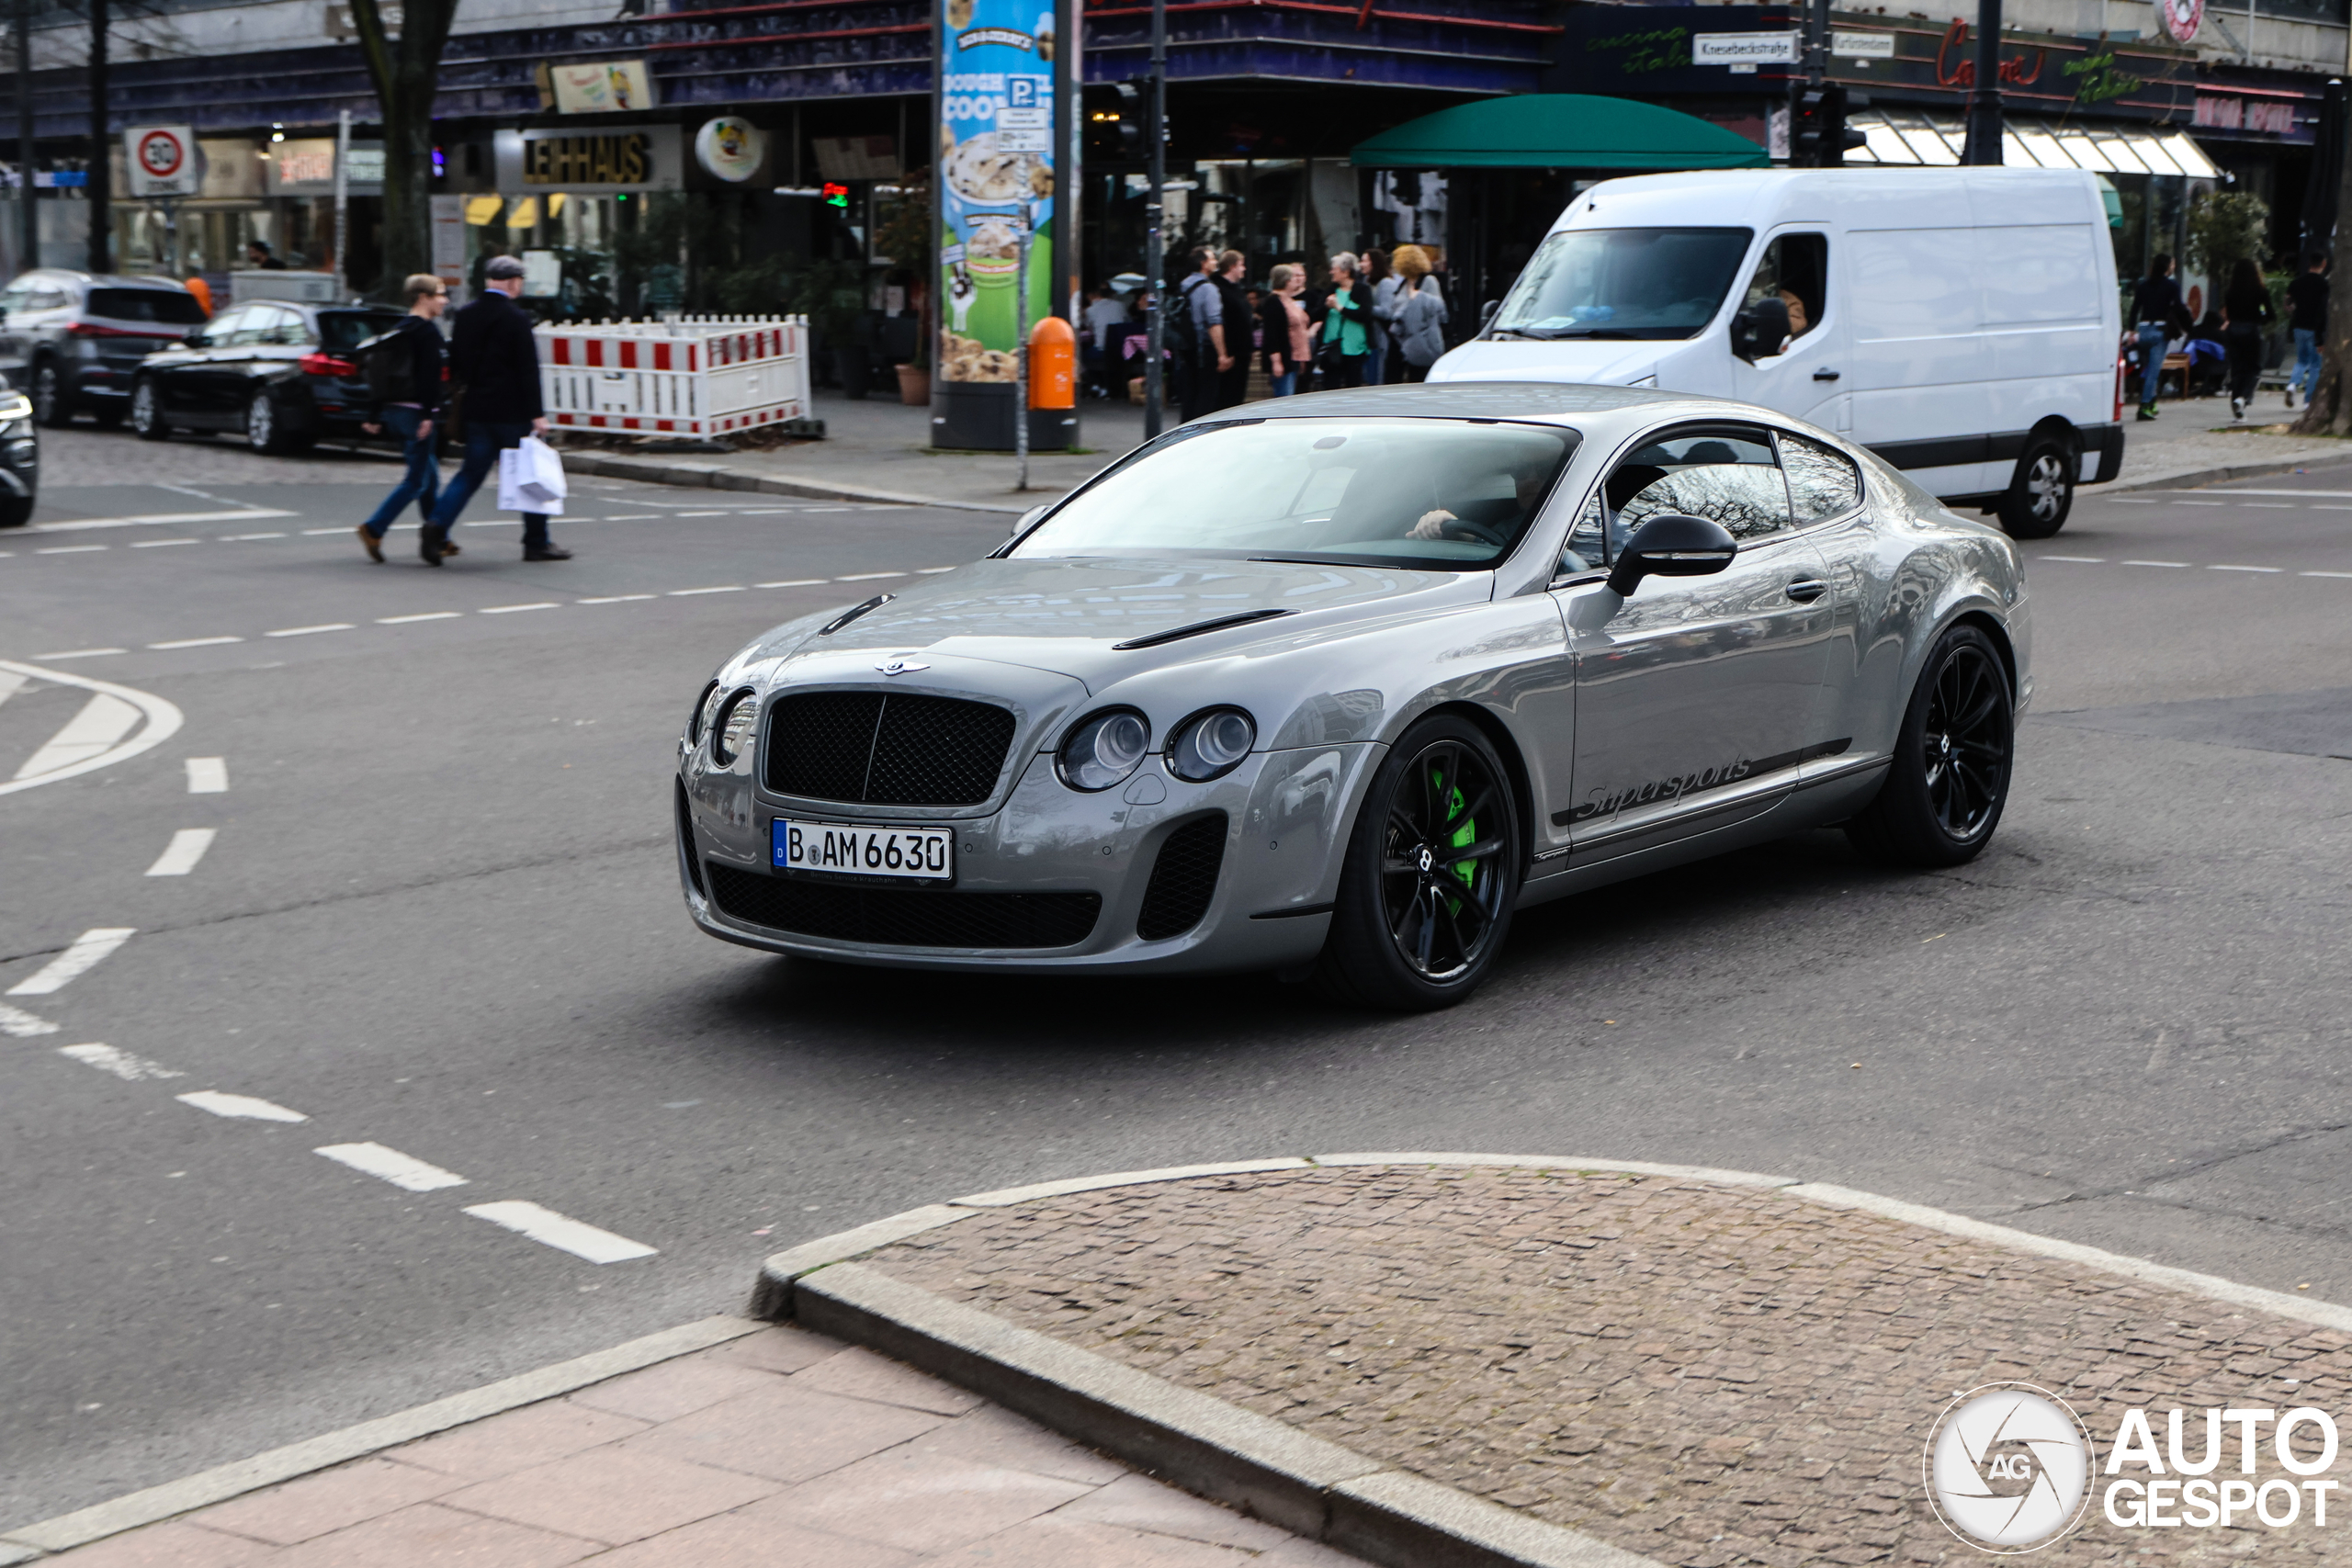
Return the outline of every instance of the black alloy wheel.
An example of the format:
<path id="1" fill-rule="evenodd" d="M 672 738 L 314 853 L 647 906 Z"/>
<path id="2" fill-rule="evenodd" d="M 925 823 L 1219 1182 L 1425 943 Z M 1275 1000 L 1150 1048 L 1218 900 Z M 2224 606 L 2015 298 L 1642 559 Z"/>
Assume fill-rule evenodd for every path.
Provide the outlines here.
<path id="1" fill-rule="evenodd" d="M 53 363 L 43 362 L 34 368 L 30 393 L 35 421 L 41 425 L 54 428 L 71 425 L 73 411 L 61 371 Z"/>
<path id="2" fill-rule="evenodd" d="M 2061 531 L 2070 513 L 2080 459 L 2070 444 L 2052 434 L 2033 437 L 2019 460 L 2010 486 L 1998 503 L 1997 513 L 2004 530 L 2013 538 L 2027 540 L 2047 539 Z"/>
<path id="3" fill-rule="evenodd" d="M 131 397 L 129 420 L 131 429 L 140 438 L 151 441 L 163 441 L 169 437 L 171 430 L 163 414 L 159 387 L 152 378 L 142 378 L 135 383 Z"/>
<path id="4" fill-rule="evenodd" d="M 1999 821 L 2009 789 L 2015 740 L 2013 695 L 2007 668 L 1987 634 L 1974 626 L 1960 626 L 1941 637 L 1915 690 L 1887 776 L 1871 805 L 1846 826 L 1849 839 L 1869 857 L 1888 864 L 1936 867 L 1962 864 L 1983 850 Z"/>
<path id="5" fill-rule="evenodd" d="M 1518 807 L 1510 775 L 1485 734 L 1465 719 L 1442 715 L 1416 724 L 1391 750 L 1371 784 L 1348 848 L 1338 899 L 1317 976 L 1329 992 L 1344 1000 L 1397 1010 L 1425 1010 L 1452 1005 L 1466 998 L 1484 979 L 1507 935 L 1524 866 Z"/>

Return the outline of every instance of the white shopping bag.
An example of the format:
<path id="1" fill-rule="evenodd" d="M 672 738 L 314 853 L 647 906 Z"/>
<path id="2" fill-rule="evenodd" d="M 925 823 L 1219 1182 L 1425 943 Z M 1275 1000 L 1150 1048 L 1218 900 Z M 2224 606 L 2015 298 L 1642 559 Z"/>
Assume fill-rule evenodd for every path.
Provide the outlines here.
<path id="1" fill-rule="evenodd" d="M 568 486 L 558 453 L 537 436 L 526 436 L 518 446 L 500 453 L 499 508 L 503 511 L 561 516 Z"/>

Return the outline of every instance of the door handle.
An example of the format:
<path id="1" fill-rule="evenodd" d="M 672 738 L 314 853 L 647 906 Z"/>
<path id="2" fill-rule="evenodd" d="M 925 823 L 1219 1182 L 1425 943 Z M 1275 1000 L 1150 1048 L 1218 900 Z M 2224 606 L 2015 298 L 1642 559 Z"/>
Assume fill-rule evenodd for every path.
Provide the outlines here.
<path id="1" fill-rule="evenodd" d="M 1829 586 L 1825 581 L 1813 579 L 1803 579 L 1791 581 L 1786 587 L 1785 592 L 1788 598 L 1800 603 L 1811 603 L 1826 594 Z"/>
<path id="2" fill-rule="evenodd" d="M 1839 378 L 1839 371 L 1826 367 L 1815 369 L 1812 378 L 1816 382 L 1835 381 Z"/>

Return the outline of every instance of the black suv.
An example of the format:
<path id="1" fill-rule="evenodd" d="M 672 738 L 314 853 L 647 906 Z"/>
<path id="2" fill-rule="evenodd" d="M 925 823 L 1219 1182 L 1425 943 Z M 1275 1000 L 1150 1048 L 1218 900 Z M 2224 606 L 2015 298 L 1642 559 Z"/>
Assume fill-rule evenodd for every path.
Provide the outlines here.
<path id="1" fill-rule="evenodd" d="M 207 321 L 206 312 L 195 296 L 179 284 L 164 279 L 44 268 L 22 274 L 0 292 L 0 375 L 32 399 L 35 419 L 51 427 L 70 424 L 76 411 L 91 412 L 101 424 L 116 425 L 127 415 L 134 376 L 147 354 L 179 340 Z"/>
<path id="2" fill-rule="evenodd" d="M 356 439 L 372 406 L 358 365 L 350 356 L 358 344 L 399 324 L 402 312 L 385 307 L 329 307 L 260 299 L 232 307 L 184 340 L 146 356 L 132 385 L 129 417 L 132 429 L 144 439 L 165 440 L 175 428 L 241 433 L 255 452 L 277 454 L 300 451 L 323 435 Z"/>

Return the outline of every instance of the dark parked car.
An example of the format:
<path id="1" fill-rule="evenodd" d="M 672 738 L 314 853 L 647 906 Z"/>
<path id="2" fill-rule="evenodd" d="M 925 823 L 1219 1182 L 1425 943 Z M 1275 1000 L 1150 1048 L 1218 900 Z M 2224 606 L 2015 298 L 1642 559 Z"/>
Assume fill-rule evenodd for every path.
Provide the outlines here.
<path id="1" fill-rule="evenodd" d="M 146 355 L 206 322 L 206 312 L 197 299 L 179 284 L 164 279 L 43 268 L 20 275 L 0 292 L 0 374 L 32 398 L 35 419 L 52 427 L 70 423 L 76 412 L 89 412 L 103 424 L 119 423 L 125 415 L 135 374 Z"/>
<path id="2" fill-rule="evenodd" d="M 39 452 L 30 400 L 21 392 L 0 390 L 0 527 L 20 526 L 29 521 L 34 508 L 38 478 Z"/>
<path id="3" fill-rule="evenodd" d="M 313 306 L 277 301 L 255 301 L 228 309 L 179 344 L 147 356 L 131 389 L 130 421 L 141 438 L 163 441 L 175 429 L 236 431 L 258 452 L 276 454 L 303 449 L 323 435 L 357 436 L 369 406 L 359 367 L 348 356 L 358 344 L 398 323 L 401 312 L 385 308 Z"/>

